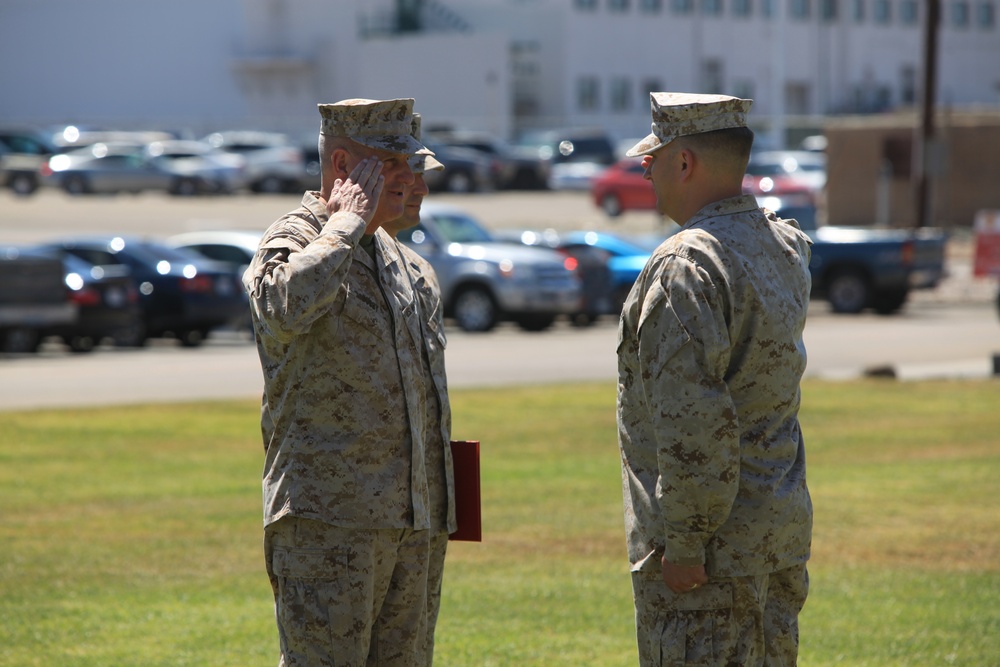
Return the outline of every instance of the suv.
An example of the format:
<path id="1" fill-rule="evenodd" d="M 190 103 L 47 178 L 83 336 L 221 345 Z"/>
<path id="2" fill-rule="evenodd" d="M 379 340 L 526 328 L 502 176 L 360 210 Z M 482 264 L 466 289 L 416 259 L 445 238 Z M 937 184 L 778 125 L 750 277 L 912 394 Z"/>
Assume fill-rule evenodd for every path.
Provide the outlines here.
<path id="1" fill-rule="evenodd" d="M 575 261 L 553 250 L 515 245 L 496 240 L 474 219 L 460 209 L 426 203 L 422 208 L 420 225 L 399 233 L 398 238 L 430 262 L 439 279 L 446 317 L 453 318 L 461 329 L 471 332 L 489 331 L 502 319 L 511 320 L 527 331 L 540 331 L 550 327 L 558 315 L 572 315 L 581 309 L 581 283 L 575 268 Z"/>
<path id="2" fill-rule="evenodd" d="M 41 184 L 40 171 L 47 162 L 48 158 L 58 150 L 41 136 L 31 131 L 7 130 L 0 130 L 0 186 L 6 186 L 19 196 L 27 196 L 33 194 Z"/>
<path id="3" fill-rule="evenodd" d="M 542 184 L 550 189 L 589 189 L 590 180 L 598 173 L 616 161 L 615 147 L 610 137 L 604 131 L 597 129 L 560 129 L 528 134 L 515 146 L 521 158 L 532 157 L 540 160 L 540 171 L 536 176 Z"/>
<path id="4" fill-rule="evenodd" d="M 59 258 L 51 254 L 29 249 L 13 247 L 0 248 L 0 352 L 17 353 L 29 353 L 37 351 L 42 338 L 49 328 L 59 325 L 70 325 L 76 321 L 77 313 L 76 306 L 70 302 L 67 292 L 63 263 Z"/>
<path id="5" fill-rule="evenodd" d="M 228 131 L 214 133 L 203 139 L 212 147 L 228 153 L 236 153 L 246 160 L 244 176 L 250 190 L 257 193 L 301 193 L 310 179 L 303 150 L 292 142 L 286 135 L 279 133 L 255 131 Z"/>
<path id="6" fill-rule="evenodd" d="M 438 145 L 450 146 L 473 150 L 487 157 L 493 166 L 495 186 L 499 189 L 505 189 L 537 187 L 543 185 L 538 180 L 538 175 L 541 171 L 541 160 L 538 156 L 515 152 L 506 144 L 488 133 L 460 130 L 442 130 L 425 135 L 425 140 Z"/>

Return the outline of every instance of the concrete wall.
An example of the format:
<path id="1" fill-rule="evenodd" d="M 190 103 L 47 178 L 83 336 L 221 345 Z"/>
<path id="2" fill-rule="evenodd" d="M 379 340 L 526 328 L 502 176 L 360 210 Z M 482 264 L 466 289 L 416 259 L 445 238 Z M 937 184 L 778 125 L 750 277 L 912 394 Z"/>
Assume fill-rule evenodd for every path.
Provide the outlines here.
<path id="1" fill-rule="evenodd" d="M 828 166 L 826 197 L 828 223 L 836 225 L 873 225 L 880 222 L 880 212 L 887 211 L 887 224 L 893 227 L 912 227 L 916 225 L 915 175 L 913 155 L 919 119 L 915 113 L 888 116 L 847 118 L 831 121 L 826 127 Z M 930 168 L 931 214 L 929 224 L 942 227 L 970 227 L 978 209 L 1000 209 L 1000 112 L 943 112 L 937 115 L 935 140 L 932 146 Z M 898 158 L 895 172 L 887 177 L 880 172 L 895 154 Z M 885 187 L 886 201 L 881 200 L 880 187 Z"/>

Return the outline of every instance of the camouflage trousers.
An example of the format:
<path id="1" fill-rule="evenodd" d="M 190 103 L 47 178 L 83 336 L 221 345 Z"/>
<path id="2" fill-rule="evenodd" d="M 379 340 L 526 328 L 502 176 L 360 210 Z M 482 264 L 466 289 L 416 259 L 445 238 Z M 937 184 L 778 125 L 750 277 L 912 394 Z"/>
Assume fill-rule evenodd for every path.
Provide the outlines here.
<path id="1" fill-rule="evenodd" d="M 444 558 L 448 541 L 447 533 L 404 529 L 362 530 L 337 527 L 313 520 L 286 517 L 266 527 L 264 540 L 265 564 L 275 597 L 275 611 L 281 654 L 279 667 L 425 667 L 432 664 L 434 633 L 440 603 Z"/>
<path id="2" fill-rule="evenodd" d="M 674 667 L 684 665 L 728 667 L 792 667 L 796 665 L 798 648 L 798 615 L 804 605 L 808 591 L 808 571 L 803 564 L 766 575 L 712 579 L 706 584 L 690 592 L 675 595 L 664 583 L 658 572 L 633 572 L 633 582 L 640 667 Z"/>

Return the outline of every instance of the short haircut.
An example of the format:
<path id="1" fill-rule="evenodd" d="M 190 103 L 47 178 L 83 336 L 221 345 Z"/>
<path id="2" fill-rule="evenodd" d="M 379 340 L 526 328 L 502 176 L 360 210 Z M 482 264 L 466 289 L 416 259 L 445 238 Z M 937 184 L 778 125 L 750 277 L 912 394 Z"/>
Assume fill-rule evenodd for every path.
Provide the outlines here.
<path id="1" fill-rule="evenodd" d="M 754 132 L 747 127 L 737 127 L 711 131 L 678 138 L 692 146 L 708 152 L 738 156 L 749 158 L 754 138 Z"/>

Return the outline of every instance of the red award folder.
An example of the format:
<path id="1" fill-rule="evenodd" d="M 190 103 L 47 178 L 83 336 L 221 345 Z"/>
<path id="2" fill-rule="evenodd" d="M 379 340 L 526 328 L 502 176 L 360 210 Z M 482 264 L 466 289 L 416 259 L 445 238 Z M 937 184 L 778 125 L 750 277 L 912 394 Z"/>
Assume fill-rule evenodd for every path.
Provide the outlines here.
<path id="1" fill-rule="evenodd" d="M 449 536 L 449 540 L 471 541 L 482 542 L 480 471 L 480 441 L 451 441 L 450 445 L 453 459 L 457 530 Z"/>

